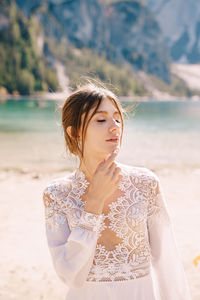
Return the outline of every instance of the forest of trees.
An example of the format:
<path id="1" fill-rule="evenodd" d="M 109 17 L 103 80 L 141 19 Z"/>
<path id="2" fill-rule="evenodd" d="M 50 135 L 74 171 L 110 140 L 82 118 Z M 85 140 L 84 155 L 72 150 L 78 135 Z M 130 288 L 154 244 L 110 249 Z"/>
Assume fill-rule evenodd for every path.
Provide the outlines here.
<path id="1" fill-rule="evenodd" d="M 7 18 L 7 25 L 0 29 L 0 67 L 1 71 L 0 76 L 0 87 L 5 87 L 8 93 L 28 95 L 34 92 L 48 91 L 50 92 L 59 90 L 59 85 L 56 72 L 47 60 L 48 57 L 52 58 L 52 61 L 57 58 L 65 65 L 70 81 L 71 88 L 76 85 L 81 76 L 90 76 L 98 78 L 103 81 L 111 83 L 117 87 L 117 92 L 122 95 L 130 95 L 137 94 L 141 95 L 145 93 L 145 89 L 141 83 L 134 76 L 131 70 L 127 67 L 122 68 L 107 61 L 104 55 L 99 56 L 91 50 L 86 48 L 81 50 L 75 49 L 75 47 L 69 46 L 65 40 L 59 42 L 52 38 L 46 38 L 42 26 L 33 14 L 28 20 L 23 13 L 19 11 L 14 1 L 11 1 L 9 6 L 6 2 L 0 6 L 3 10 L 4 14 Z M 41 54 L 38 49 L 38 45 L 37 41 L 39 32 L 43 32 L 44 46 Z"/>
<path id="2" fill-rule="evenodd" d="M 10 6 L 1 4 L 1 8 L 3 8 L 5 19 L 8 23 L 0 31 L 0 70 L 1 68 L 0 77 L 0 87 L 6 88 L 9 93 L 19 93 L 23 95 L 29 94 L 35 91 L 39 91 L 56 90 L 58 86 L 58 82 L 56 72 L 48 65 L 43 56 L 38 52 L 37 45 L 37 39 L 38 33 L 41 28 L 36 18 L 33 16 L 28 20 L 18 9 L 13 1 Z"/>
<path id="3" fill-rule="evenodd" d="M 118 95 L 129 96 L 137 95 L 141 96 L 149 94 L 144 82 L 139 79 L 129 63 L 123 65 L 115 64 L 108 60 L 105 53 L 98 54 L 87 47 L 77 48 L 64 37 L 59 39 L 54 36 L 49 36 L 45 34 L 45 27 L 39 20 L 33 12 L 26 17 L 23 11 L 19 9 L 14 0 L 2 0 L 0 3 L 0 10 L 1 14 L 0 27 L 0 94 L 3 87 L 6 93 L 12 94 L 29 95 L 34 93 L 49 92 L 55 92 L 60 90 L 57 73 L 54 67 L 54 62 L 58 60 L 64 65 L 66 74 L 69 78 L 69 84 L 71 88 L 75 87 L 81 79 L 87 76 L 99 79 L 116 87 L 116 91 Z M 169 85 L 158 78 L 150 74 L 147 78 L 152 81 L 152 85 L 165 92 L 176 95 L 185 95 L 189 96 L 191 92 L 179 78 L 172 77 L 171 84 Z M 43 45 L 38 45 L 40 41 Z M 47 16 L 49 11 L 46 11 Z"/>

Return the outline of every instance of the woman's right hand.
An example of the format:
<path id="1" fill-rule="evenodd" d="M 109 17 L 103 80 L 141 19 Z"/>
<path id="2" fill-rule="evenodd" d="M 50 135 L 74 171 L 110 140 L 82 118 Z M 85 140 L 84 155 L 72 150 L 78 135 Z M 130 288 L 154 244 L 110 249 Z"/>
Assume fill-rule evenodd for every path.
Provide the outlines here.
<path id="1" fill-rule="evenodd" d="M 120 173 L 121 169 L 114 161 L 118 153 L 117 149 L 111 153 L 111 154 L 108 158 L 100 163 L 97 168 L 94 174 L 88 190 L 86 202 L 84 209 L 85 211 L 98 214 L 101 214 L 103 209 L 105 200 L 116 190 L 116 188 L 120 181 L 121 177 Z"/>

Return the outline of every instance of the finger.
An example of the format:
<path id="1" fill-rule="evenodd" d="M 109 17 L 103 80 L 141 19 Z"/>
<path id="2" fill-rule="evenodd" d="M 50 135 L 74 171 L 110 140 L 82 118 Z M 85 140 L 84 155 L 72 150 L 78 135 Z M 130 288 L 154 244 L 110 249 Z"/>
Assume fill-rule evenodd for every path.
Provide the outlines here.
<path id="1" fill-rule="evenodd" d="M 117 155 L 119 151 L 119 149 L 115 149 L 110 155 L 104 163 L 103 165 L 105 168 L 109 168 L 113 162 Z"/>
<path id="2" fill-rule="evenodd" d="M 117 167 L 116 167 L 113 174 L 113 180 L 119 179 L 118 178 L 119 174 L 121 170 L 121 168 Z"/>
<path id="3" fill-rule="evenodd" d="M 121 181 L 121 177 L 119 177 L 115 183 L 116 187 L 117 186 L 119 185 Z"/>
<path id="4" fill-rule="evenodd" d="M 117 186 L 121 183 L 122 177 L 120 175 L 115 181 L 115 185 Z"/>
<path id="5" fill-rule="evenodd" d="M 113 177 L 113 182 L 114 180 L 117 185 L 121 180 L 122 178 L 122 175 L 120 173 L 121 170 L 117 170 Z"/>
<path id="6" fill-rule="evenodd" d="M 116 165 L 117 164 L 113 162 L 109 168 L 108 169 L 107 173 L 105 174 L 112 175 L 112 177 L 115 170 L 116 166 Z"/>
<path id="7" fill-rule="evenodd" d="M 97 172 L 100 168 L 101 170 L 104 165 L 105 161 L 105 160 L 106 159 L 103 160 L 98 164 L 95 172 Z"/>

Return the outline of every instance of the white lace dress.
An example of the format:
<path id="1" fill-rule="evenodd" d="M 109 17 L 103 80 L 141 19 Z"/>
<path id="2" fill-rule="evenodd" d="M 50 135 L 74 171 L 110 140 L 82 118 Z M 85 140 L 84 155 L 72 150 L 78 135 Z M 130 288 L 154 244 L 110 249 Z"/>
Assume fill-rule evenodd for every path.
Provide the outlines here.
<path id="1" fill-rule="evenodd" d="M 118 187 L 118 195 L 115 200 L 110 203 L 102 214 L 98 215 L 84 211 L 85 202 L 82 198 L 89 184 L 84 173 L 77 169 L 68 176 L 55 179 L 46 186 L 43 193 L 45 212 L 45 222 L 47 241 L 55 270 L 60 279 L 67 285 L 68 289 L 66 300 L 162 300 L 191 300 L 189 288 L 174 235 L 173 227 L 168 209 L 165 202 L 159 179 L 155 173 L 146 168 L 132 167 L 118 163 L 122 170 L 122 179 Z"/>

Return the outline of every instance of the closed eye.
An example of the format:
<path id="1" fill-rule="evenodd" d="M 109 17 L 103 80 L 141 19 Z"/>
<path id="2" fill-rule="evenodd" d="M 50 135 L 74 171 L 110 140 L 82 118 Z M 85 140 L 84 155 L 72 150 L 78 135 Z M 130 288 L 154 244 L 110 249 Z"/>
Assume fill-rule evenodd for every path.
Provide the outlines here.
<path id="1" fill-rule="evenodd" d="M 97 120 L 97 122 L 103 122 L 107 120 L 105 120 Z M 120 120 L 116 120 L 116 122 L 121 123 L 121 121 Z"/>

